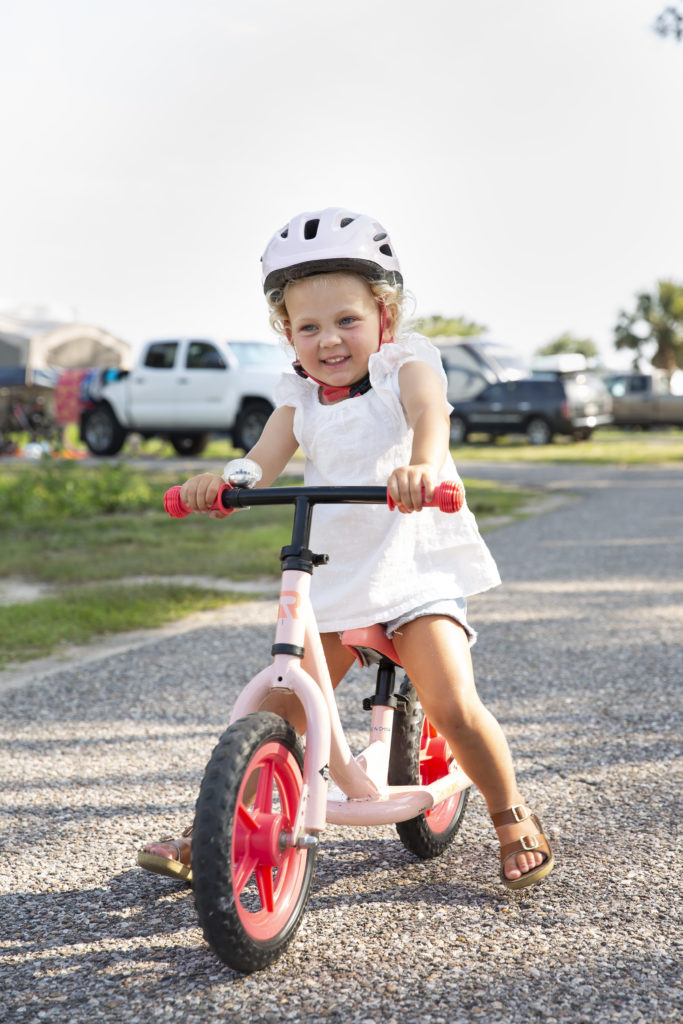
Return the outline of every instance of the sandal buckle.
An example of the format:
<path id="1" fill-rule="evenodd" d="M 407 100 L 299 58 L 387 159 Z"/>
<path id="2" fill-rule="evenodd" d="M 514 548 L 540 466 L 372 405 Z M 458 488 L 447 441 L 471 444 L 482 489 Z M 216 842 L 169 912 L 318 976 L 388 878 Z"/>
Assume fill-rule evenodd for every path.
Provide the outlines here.
<path id="1" fill-rule="evenodd" d="M 516 823 L 520 823 L 527 819 L 529 815 L 527 814 L 525 805 L 521 804 L 522 805 L 513 805 L 510 810 L 514 818 Z"/>
<path id="2" fill-rule="evenodd" d="M 533 835 L 528 836 L 522 836 L 518 839 L 524 851 L 531 851 L 536 849 L 539 847 L 539 843 L 537 837 Z"/>

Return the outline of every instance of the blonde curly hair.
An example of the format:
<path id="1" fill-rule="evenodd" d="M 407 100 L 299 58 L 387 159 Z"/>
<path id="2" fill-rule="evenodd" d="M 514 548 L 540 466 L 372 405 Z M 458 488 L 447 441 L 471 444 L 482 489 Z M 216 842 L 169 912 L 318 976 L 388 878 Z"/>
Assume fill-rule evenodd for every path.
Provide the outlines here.
<path id="1" fill-rule="evenodd" d="M 399 337 L 401 332 L 405 328 L 404 319 L 404 307 L 407 294 L 400 285 L 381 281 L 372 281 L 363 275 L 344 270 L 311 276 L 322 277 L 349 275 L 358 277 L 367 284 L 379 307 L 383 304 L 387 313 L 387 320 L 391 327 L 395 338 Z M 266 294 L 269 312 L 269 321 L 274 331 L 289 345 L 287 334 L 288 326 L 288 315 L 286 305 L 286 296 L 288 287 L 295 282 L 289 282 L 282 288 L 274 289 Z"/>

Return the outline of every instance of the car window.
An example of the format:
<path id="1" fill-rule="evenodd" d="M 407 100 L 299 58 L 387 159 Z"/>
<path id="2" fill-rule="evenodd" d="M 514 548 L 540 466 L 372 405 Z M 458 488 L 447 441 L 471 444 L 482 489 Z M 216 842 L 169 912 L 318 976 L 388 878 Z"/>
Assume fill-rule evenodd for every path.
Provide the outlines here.
<path id="1" fill-rule="evenodd" d="M 501 376 L 511 379 L 517 379 L 525 377 L 530 372 L 530 364 L 527 358 L 514 350 L 506 346 L 492 342 L 479 342 L 478 346 L 481 354 L 491 365 L 499 371 Z"/>
<path id="2" fill-rule="evenodd" d="M 189 369 L 226 369 L 226 364 L 225 359 L 214 345 L 208 342 L 200 341 L 191 341 L 188 347 L 186 361 L 186 367 Z"/>
<path id="3" fill-rule="evenodd" d="M 145 358 L 144 365 L 151 368 L 170 369 L 174 366 L 178 345 L 178 341 L 165 341 L 151 344 L 148 349 Z"/>
<path id="4" fill-rule="evenodd" d="M 509 397 L 508 383 L 498 382 L 498 383 L 486 387 L 479 397 L 482 401 L 489 402 L 500 402 Z"/>
<path id="5" fill-rule="evenodd" d="M 589 374 L 579 374 L 574 378 L 566 381 L 566 387 L 568 395 L 573 399 L 587 401 L 605 396 L 607 390 L 603 381 L 596 376 Z"/>
<path id="6" fill-rule="evenodd" d="M 486 383 L 486 379 L 479 369 L 476 361 L 469 351 L 458 345 L 449 345 L 439 349 L 447 379 L 447 394 L 450 401 L 460 401 L 468 399 L 478 394 Z"/>
<path id="7" fill-rule="evenodd" d="M 233 342 L 228 344 L 229 349 L 236 359 L 240 366 L 274 365 L 284 367 L 290 365 L 294 358 L 294 354 L 290 359 L 279 345 L 262 342 Z"/>

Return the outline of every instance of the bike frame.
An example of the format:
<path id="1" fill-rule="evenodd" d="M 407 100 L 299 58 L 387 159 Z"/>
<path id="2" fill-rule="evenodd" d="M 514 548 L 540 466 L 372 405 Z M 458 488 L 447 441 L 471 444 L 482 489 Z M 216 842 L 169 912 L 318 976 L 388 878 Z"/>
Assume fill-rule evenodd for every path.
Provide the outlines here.
<path id="1" fill-rule="evenodd" d="M 302 794 L 292 834 L 287 839 L 287 846 L 313 845 L 326 824 L 361 825 L 391 824 L 413 818 L 472 785 L 468 777 L 456 765 L 449 774 L 427 785 L 391 786 L 387 783 L 394 708 L 382 705 L 373 705 L 368 746 L 354 758 L 344 733 L 310 597 L 312 567 L 326 560 L 326 556 L 313 555 L 308 548 L 312 508 L 314 504 L 346 502 L 387 503 L 386 489 L 377 487 L 329 488 L 225 489 L 219 497 L 222 509 L 257 505 L 294 503 L 295 513 L 291 546 L 283 548 L 281 557 L 283 568 L 272 664 L 256 675 L 241 692 L 232 711 L 231 722 L 262 709 L 269 693 L 295 695 L 303 707 L 307 725 Z M 328 795 L 329 778 L 339 790 Z M 301 664 L 305 653 L 307 669 Z"/>

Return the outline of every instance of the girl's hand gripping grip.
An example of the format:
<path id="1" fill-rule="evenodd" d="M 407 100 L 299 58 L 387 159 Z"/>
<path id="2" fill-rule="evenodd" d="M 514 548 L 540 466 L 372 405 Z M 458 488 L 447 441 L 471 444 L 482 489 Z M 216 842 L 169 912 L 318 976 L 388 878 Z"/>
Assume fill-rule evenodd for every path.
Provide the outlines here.
<path id="1" fill-rule="evenodd" d="M 180 500 L 181 485 L 175 485 L 168 490 L 164 496 L 164 507 L 166 512 L 173 518 L 184 518 L 191 514 L 192 510 Z M 222 500 L 223 491 L 233 489 L 227 484 L 223 484 L 220 488 L 216 498 L 209 511 L 219 511 L 228 516 L 237 509 L 227 509 L 223 507 Z"/>
<path id="2" fill-rule="evenodd" d="M 462 483 L 458 481 L 446 481 L 436 486 L 432 500 L 423 507 L 438 507 L 442 512 L 453 513 L 459 511 L 464 503 L 465 493 Z M 387 505 L 391 511 L 395 508 L 396 504 L 388 493 L 387 495 Z"/>

